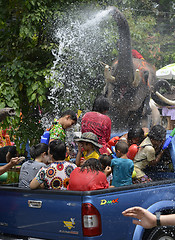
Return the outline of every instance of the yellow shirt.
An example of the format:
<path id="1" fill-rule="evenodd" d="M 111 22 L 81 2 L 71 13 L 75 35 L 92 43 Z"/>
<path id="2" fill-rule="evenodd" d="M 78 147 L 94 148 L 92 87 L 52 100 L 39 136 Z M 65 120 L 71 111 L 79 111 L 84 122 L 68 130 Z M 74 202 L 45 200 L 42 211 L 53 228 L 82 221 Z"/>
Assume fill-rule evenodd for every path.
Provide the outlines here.
<path id="1" fill-rule="evenodd" d="M 87 157 L 87 151 L 83 151 L 83 156 L 81 156 L 85 158 L 85 160 L 91 159 L 89 158 L 93 158 L 98 159 L 99 158 L 99 154 L 95 151 L 94 151 L 89 155 Z"/>

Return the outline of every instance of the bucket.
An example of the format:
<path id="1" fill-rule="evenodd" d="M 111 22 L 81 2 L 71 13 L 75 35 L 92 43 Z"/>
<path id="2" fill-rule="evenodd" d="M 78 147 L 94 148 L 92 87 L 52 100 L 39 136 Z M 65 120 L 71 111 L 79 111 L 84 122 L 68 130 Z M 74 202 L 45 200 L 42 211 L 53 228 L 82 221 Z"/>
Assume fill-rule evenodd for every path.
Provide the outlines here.
<path id="1" fill-rule="evenodd" d="M 0 176 L 0 182 L 6 182 L 6 181 L 8 177 L 8 172 L 6 172 L 1 175 Z"/>

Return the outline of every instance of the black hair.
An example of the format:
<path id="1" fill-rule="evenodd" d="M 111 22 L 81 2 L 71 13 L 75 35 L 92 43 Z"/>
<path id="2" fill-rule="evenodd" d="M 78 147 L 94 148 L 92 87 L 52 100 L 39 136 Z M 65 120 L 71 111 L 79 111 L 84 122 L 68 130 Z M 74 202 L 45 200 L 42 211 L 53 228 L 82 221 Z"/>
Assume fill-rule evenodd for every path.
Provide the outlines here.
<path id="1" fill-rule="evenodd" d="M 58 140 L 54 140 L 49 143 L 50 154 L 53 155 L 54 160 L 64 160 L 66 155 L 66 144 L 62 141 L 59 139 Z"/>
<path id="2" fill-rule="evenodd" d="M 103 171 L 102 165 L 99 160 L 94 158 L 89 158 L 91 159 L 86 160 L 82 166 L 81 165 L 81 169 L 82 173 L 86 168 L 87 170 L 87 172 L 91 170 L 91 171 L 95 171 L 100 172 L 98 171 Z"/>
<path id="3" fill-rule="evenodd" d="M 111 165 L 111 160 L 110 156 L 106 155 L 108 154 L 105 154 L 101 155 L 98 159 L 102 165 L 103 169 L 107 168 L 106 167 Z"/>
<path id="4" fill-rule="evenodd" d="M 107 98 L 102 95 L 103 96 L 98 96 L 95 100 L 93 106 L 92 111 L 95 111 L 100 113 L 104 113 L 104 112 L 109 110 L 109 102 Z"/>
<path id="5" fill-rule="evenodd" d="M 130 140 L 134 138 L 139 138 L 143 140 L 144 136 L 144 132 L 142 128 L 133 128 L 129 129 L 127 137 L 129 141 Z"/>
<path id="6" fill-rule="evenodd" d="M 36 145 L 33 145 L 30 149 L 30 154 L 33 159 L 37 158 L 38 157 L 43 153 L 46 152 L 47 155 L 48 153 L 48 145 L 44 143 L 40 143 Z"/>
<path id="7" fill-rule="evenodd" d="M 115 146 L 115 151 L 117 152 L 118 149 L 122 154 L 126 154 L 128 151 L 128 145 L 125 141 L 121 140 L 119 140 Z"/>
<path id="8" fill-rule="evenodd" d="M 77 114 L 73 111 L 71 110 L 67 110 L 61 114 L 61 118 L 62 117 L 69 115 L 70 115 L 70 118 L 75 121 L 76 124 L 77 122 Z"/>
<path id="9" fill-rule="evenodd" d="M 9 154 L 10 152 L 10 157 L 13 158 L 13 157 L 17 157 L 17 151 L 16 146 L 10 146 L 8 150 Z"/>
<path id="10" fill-rule="evenodd" d="M 6 146 L 4 147 L 0 147 L 0 163 L 7 163 L 6 158 L 7 153 L 10 152 L 12 153 L 10 153 L 11 155 L 9 156 L 14 157 L 18 156 L 17 155 L 16 146 Z"/>
<path id="11" fill-rule="evenodd" d="M 153 140 L 162 141 L 165 139 L 166 135 L 166 129 L 160 125 L 157 125 L 153 126 L 147 136 L 151 139 Z"/>

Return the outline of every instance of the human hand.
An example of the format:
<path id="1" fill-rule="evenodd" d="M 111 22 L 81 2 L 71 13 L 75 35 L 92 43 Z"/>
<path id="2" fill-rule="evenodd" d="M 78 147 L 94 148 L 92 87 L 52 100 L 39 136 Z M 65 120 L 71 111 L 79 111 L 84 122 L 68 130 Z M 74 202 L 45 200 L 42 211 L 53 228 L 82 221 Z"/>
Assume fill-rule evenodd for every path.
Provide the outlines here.
<path id="1" fill-rule="evenodd" d="M 107 166 L 104 171 L 104 172 L 107 178 L 110 174 L 111 174 L 112 170 L 110 166 Z"/>
<path id="2" fill-rule="evenodd" d="M 18 164 L 26 158 L 24 157 L 13 157 L 15 158 L 11 158 L 10 161 L 11 165 L 14 166 Z"/>
<path id="3" fill-rule="evenodd" d="M 156 217 L 155 215 L 151 213 L 147 210 L 141 207 L 131 207 L 133 208 L 129 208 L 122 212 L 123 215 L 129 217 L 137 218 L 139 220 L 133 220 L 133 223 L 137 225 L 139 225 L 146 229 L 148 229 L 152 228 L 156 226 Z"/>
<path id="4" fill-rule="evenodd" d="M 81 152 L 82 152 L 82 147 L 83 147 L 82 143 L 79 142 L 78 145 L 78 151 Z"/>
<path id="5" fill-rule="evenodd" d="M 84 157 L 81 157 L 80 162 L 80 166 L 82 166 L 86 160 L 85 159 Z"/>

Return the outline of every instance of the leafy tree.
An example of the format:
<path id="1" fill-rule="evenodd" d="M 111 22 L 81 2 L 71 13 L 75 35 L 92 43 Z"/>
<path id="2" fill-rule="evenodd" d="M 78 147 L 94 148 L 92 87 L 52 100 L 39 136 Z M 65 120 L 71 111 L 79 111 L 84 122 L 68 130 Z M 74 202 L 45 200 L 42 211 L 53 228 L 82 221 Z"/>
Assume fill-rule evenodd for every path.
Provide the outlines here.
<path id="1" fill-rule="evenodd" d="M 53 2 L 51 1 L 38 0 L 26 1 L 21 0 L 7 1 L 1 1 L 0 20 L 0 27 L 1 31 L 0 40 L 0 45 L 1 57 L 0 62 L 1 66 L 0 77 L 0 92 L 1 90 L 0 107 L 2 108 L 6 106 L 14 108 L 17 114 L 15 118 L 4 121 L 4 127 L 13 126 L 11 133 L 15 135 L 15 141 L 18 145 L 22 142 L 26 142 L 27 139 L 37 139 L 41 136 L 42 128 L 39 123 L 40 116 L 38 110 L 47 105 L 47 98 L 46 98 L 50 84 L 45 80 L 45 76 L 48 74 L 52 64 L 53 58 L 51 51 L 52 43 L 50 42 L 49 31 L 49 22 L 51 21 L 53 14 Z M 20 111 L 22 114 L 22 120 L 21 118 Z"/>
<path id="2" fill-rule="evenodd" d="M 0 59 L 0 88 L 1 94 L 0 103 L 0 107 L 13 107 L 16 112 L 16 117 L 6 119 L 1 126 L 4 128 L 11 126 L 10 134 L 14 136 L 15 134 L 15 142 L 19 148 L 21 143 L 25 143 L 21 146 L 25 147 L 26 139 L 38 141 L 43 131 L 43 127 L 40 123 L 41 116 L 45 113 L 54 114 L 53 108 L 54 102 L 48 100 L 48 96 L 54 80 L 52 70 L 53 62 L 55 59 L 52 53 L 57 44 L 54 40 L 53 33 L 54 23 L 58 18 L 61 20 L 66 8 L 76 3 L 76 1 L 70 0 L 66 1 L 42 0 L 7 0 L 0 0 L 0 28 L 1 32 L 0 39 L 0 50 L 1 54 Z M 62 84 L 58 80 L 58 84 L 61 89 Z M 61 105 L 57 107 L 61 109 Z M 60 94 L 59 98 L 63 96 Z M 82 1 L 85 3 L 88 1 Z"/>

